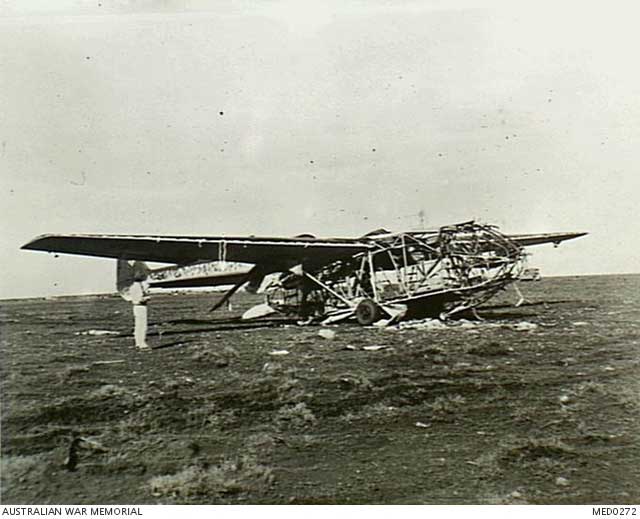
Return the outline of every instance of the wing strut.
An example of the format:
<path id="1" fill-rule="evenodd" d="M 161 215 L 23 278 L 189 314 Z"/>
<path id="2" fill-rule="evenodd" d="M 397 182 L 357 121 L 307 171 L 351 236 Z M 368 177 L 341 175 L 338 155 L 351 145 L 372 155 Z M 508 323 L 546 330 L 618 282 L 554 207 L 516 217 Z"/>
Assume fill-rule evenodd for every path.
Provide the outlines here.
<path id="1" fill-rule="evenodd" d="M 258 266 L 255 266 L 244 276 L 230 289 L 224 294 L 222 298 L 215 303 L 210 309 L 209 312 L 213 312 L 219 308 L 227 302 L 243 285 L 249 281 L 256 270 Z"/>

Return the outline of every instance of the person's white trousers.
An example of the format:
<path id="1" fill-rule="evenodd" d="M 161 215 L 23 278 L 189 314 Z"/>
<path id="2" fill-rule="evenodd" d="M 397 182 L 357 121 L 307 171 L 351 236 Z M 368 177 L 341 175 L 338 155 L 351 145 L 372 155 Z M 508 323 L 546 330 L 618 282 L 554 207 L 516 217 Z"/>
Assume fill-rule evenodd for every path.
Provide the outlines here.
<path id="1" fill-rule="evenodd" d="M 140 348 L 144 348 L 148 347 L 146 340 L 147 330 L 148 326 L 147 307 L 146 305 L 133 305 L 134 318 L 135 322 L 135 327 L 134 334 L 136 347 Z"/>

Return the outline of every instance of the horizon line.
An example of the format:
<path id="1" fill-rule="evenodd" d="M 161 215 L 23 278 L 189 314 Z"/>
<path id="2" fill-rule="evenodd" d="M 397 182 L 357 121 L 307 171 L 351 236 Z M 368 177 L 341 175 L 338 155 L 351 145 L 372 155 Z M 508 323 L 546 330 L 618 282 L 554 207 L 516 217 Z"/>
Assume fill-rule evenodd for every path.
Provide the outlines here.
<path id="1" fill-rule="evenodd" d="M 116 291 L 111 292 L 94 292 L 70 294 L 47 295 L 16 297 L 0 297 L 0 301 L 10 301 L 36 299 L 53 299 L 75 297 L 90 297 L 118 295 Z M 611 273 L 593 273 L 549 275 L 542 276 L 542 279 L 576 277 L 614 276 L 636 275 L 640 275 L 640 272 L 615 272 Z M 185 293 L 210 292 L 217 291 L 203 287 L 199 289 L 184 289 L 181 291 Z M 165 292 L 159 292 L 158 294 L 164 293 L 165 294 L 180 292 L 180 290 L 168 290 Z"/>

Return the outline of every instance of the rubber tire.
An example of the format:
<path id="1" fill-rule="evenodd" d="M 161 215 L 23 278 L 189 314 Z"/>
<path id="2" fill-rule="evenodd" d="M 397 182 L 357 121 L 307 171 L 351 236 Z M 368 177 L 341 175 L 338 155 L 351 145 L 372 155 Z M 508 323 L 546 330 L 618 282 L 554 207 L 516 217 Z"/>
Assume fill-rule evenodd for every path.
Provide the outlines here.
<path id="1" fill-rule="evenodd" d="M 359 302 L 355 311 L 356 318 L 359 324 L 364 326 L 368 326 L 378 321 L 382 315 L 381 311 L 378 305 L 371 299 L 366 298 Z"/>

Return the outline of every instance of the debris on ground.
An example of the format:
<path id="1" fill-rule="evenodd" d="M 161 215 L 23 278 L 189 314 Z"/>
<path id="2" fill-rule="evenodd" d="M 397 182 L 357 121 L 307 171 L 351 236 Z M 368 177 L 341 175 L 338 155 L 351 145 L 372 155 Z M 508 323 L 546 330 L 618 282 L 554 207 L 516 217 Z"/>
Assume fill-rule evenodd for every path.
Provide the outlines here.
<path id="1" fill-rule="evenodd" d="M 269 355 L 276 356 L 288 355 L 290 352 L 287 350 L 274 350 L 270 352 L 269 351 Z"/>
<path id="2" fill-rule="evenodd" d="M 348 308 L 350 309 L 335 312 L 327 316 L 321 323 L 323 325 L 335 324 L 344 321 L 353 316 L 354 312 L 354 308 Z"/>
<path id="3" fill-rule="evenodd" d="M 557 477 L 555 481 L 555 484 L 558 486 L 569 486 L 570 483 L 569 480 L 563 477 Z"/>
<path id="4" fill-rule="evenodd" d="M 90 329 L 90 330 L 80 332 L 76 332 L 75 335 L 84 335 L 95 336 L 116 335 L 120 335 L 120 332 L 109 330 Z"/>
<path id="5" fill-rule="evenodd" d="M 418 421 L 415 424 L 416 427 L 423 428 L 428 428 L 432 425 L 430 424 L 428 424 Z"/>
<path id="6" fill-rule="evenodd" d="M 374 322 L 372 326 L 380 328 L 391 329 L 393 328 L 388 328 L 389 323 L 390 325 L 391 320 L 389 319 L 381 319 L 375 322 Z"/>
<path id="7" fill-rule="evenodd" d="M 537 324 L 526 321 L 524 321 L 510 326 L 511 329 L 517 331 L 532 331 L 538 328 Z"/>
<path id="8" fill-rule="evenodd" d="M 384 323 L 382 326 L 385 326 L 391 324 L 396 323 L 402 319 L 406 314 L 408 310 L 408 306 L 403 304 L 387 304 L 383 306 L 383 311 L 390 317 L 387 319 L 383 319 Z"/>
<path id="9" fill-rule="evenodd" d="M 476 328 L 478 324 L 464 319 L 462 319 L 457 322 L 457 326 L 464 329 L 467 328 Z"/>
<path id="10" fill-rule="evenodd" d="M 399 323 L 398 327 L 401 329 L 446 329 L 447 325 L 440 320 L 436 319 L 427 318 L 427 319 L 404 322 Z"/>
<path id="11" fill-rule="evenodd" d="M 424 330 L 441 330 L 445 329 L 454 330 L 465 330 L 471 332 L 476 332 L 479 330 L 490 328 L 505 328 L 517 331 L 531 331 L 536 330 L 539 326 L 538 324 L 526 321 L 515 323 L 511 323 L 503 321 L 493 322 L 489 322 L 485 320 L 474 321 L 463 319 L 444 321 L 432 318 L 425 318 L 425 319 L 402 322 L 392 327 L 388 327 L 385 329 L 400 330 L 408 330 L 413 329 Z M 374 324 L 384 326 L 386 322 L 380 321 Z"/>
<path id="12" fill-rule="evenodd" d="M 364 346 L 362 349 L 366 351 L 376 351 L 389 348 L 389 346 L 383 345 L 374 345 L 370 346 Z"/>
<path id="13" fill-rule="evenodd" d="M 336 336 L 336 332 L 332 330 L 328 329 L 322 329 L 318 332 L 318 336 L 328 340 L 333 340 Z"/>

